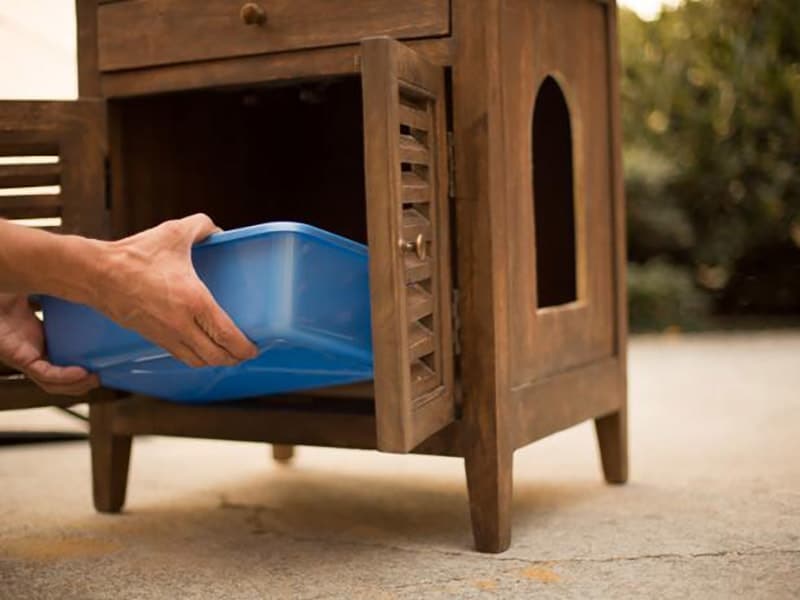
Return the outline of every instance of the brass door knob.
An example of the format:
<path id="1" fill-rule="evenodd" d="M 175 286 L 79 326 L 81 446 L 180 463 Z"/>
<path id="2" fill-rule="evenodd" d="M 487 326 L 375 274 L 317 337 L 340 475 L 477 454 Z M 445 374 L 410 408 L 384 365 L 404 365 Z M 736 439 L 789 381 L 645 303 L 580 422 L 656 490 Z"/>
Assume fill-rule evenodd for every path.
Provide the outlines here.
<path id="1" fill-rule="evenodd" d="M 247 2 L 240 8 L 240 17 L 245 25 L 263 25 L 267 19 L 266 10 L 258 4 L 254 2 Z"/>
<path id="2" fill-rule="evenodd" d="M 415 253 L 418 259 L 422 261 L 427 260 L 427 245 L 422 233 L 419 233 L 413 241 L 400 240 L 400 245 L 403 250 L 407 252 L 411 252 Z"/>

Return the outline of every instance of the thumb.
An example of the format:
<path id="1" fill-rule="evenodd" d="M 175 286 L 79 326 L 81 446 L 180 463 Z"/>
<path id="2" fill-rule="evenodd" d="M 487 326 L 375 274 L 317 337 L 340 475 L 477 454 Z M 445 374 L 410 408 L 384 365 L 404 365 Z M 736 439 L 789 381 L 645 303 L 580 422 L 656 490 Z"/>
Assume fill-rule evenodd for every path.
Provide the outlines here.
<path id="1" fill-rule="evenodd" d="M 222 231 L 211 219 L 208 215 L 202 213 L 198 213 L 182 219 L 191 233 L 191 238 L 193 243 L 199 242 L 205 239 L 212 234 Z"/>
<path id="2" fill-rule="evenodd" d="M 62 367 L 56 366 L 43 359 L 39 359 L 29 364 L 23 371 L 25 374 L 37 381 L 47 384 L 71 384 L 86 379 L 90 375 L 84 368 L 76 366 Z"/>

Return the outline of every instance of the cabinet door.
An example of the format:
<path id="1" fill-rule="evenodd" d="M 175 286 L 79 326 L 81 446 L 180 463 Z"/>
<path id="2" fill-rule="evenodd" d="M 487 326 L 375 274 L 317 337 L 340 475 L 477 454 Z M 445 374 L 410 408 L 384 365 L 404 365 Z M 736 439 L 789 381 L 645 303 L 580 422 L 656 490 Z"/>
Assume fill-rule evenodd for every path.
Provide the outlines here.
<path id="1" fill-rule="evenodd" d="M 361 61 L 364 116 L 365 159 L 377 433 L 377 446 L 382 451 L 407 452 L 454 420 L 454 393 L 451 318 L 450 256 L 447 175 L 444 68 L 432 65 L 408 47 L 387 37 L 363 40 Z"/>
<path id="2" fill-rule="evenodd" d="M 0 218 L 58 232 L 82 234 L 93 237 L 103 237 L 106 232 L 107 215 L 105 193 L 105 173 L 106 141 L 105 102 L 97 100 L 70 101 L 0 101 Z M 52 396 L 40 391 L 22 376 L 0 365 L 0 409 L 75 403 L 74 399 Z"/>

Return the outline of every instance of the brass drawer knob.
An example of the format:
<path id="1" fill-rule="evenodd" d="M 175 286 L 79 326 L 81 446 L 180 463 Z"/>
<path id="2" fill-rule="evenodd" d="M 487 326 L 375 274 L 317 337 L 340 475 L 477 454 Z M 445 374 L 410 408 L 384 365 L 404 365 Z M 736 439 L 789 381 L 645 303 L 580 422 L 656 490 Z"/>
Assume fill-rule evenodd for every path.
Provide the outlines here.
<path id="1" fill-rule="evenodd" d="M 240 10 L 240 17 L 245 25 L 263 25 L 267 19 L 266 10 L 258 4 L 254 2 L 246 2 Z"/>
<path id="2" fill-rule="evenodd" d="M 400 240 L 400 246 L 404 251 L 416 254 L 417 258 L 421 261 L 427 260 L 427 245 L 422 233 L 419 233 L 413 241 Z"/>

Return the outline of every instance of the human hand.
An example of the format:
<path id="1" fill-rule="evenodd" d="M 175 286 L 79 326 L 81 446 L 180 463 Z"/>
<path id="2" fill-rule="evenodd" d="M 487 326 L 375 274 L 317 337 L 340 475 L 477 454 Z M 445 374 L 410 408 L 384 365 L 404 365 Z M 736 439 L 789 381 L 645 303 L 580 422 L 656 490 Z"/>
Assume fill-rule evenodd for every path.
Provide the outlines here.
<path id="1" fill-rule="evenodd" d="M 104 262 L 105 277 L 101 278 L 97 292 L 97 308 L 121 325 L 137 332 L 162 347 L 183 362 L 193 367 L 231 365 L 257 356 L 257 348 L 236 326 L 227 314 L 218 305 L 207 288 L 198 277 L 191 262 L 191 246 L 219 230 L 207 215 L 196 214 L 179 220 L 168 221 L 158 226 L 122 240 L 109 243 Z"/>
<path id="2" fill-rule="evenodd" d="M 11 294 L 0 294 L 0 361 L 23 373 L 45 391 L 55 394 L 80 396 L 99 386 L 98 377 L 77 366 L 59 367 L 49 363 L 44 354 L 44 336 L 41 322 L 37 319 L 25 295 Z"/>

